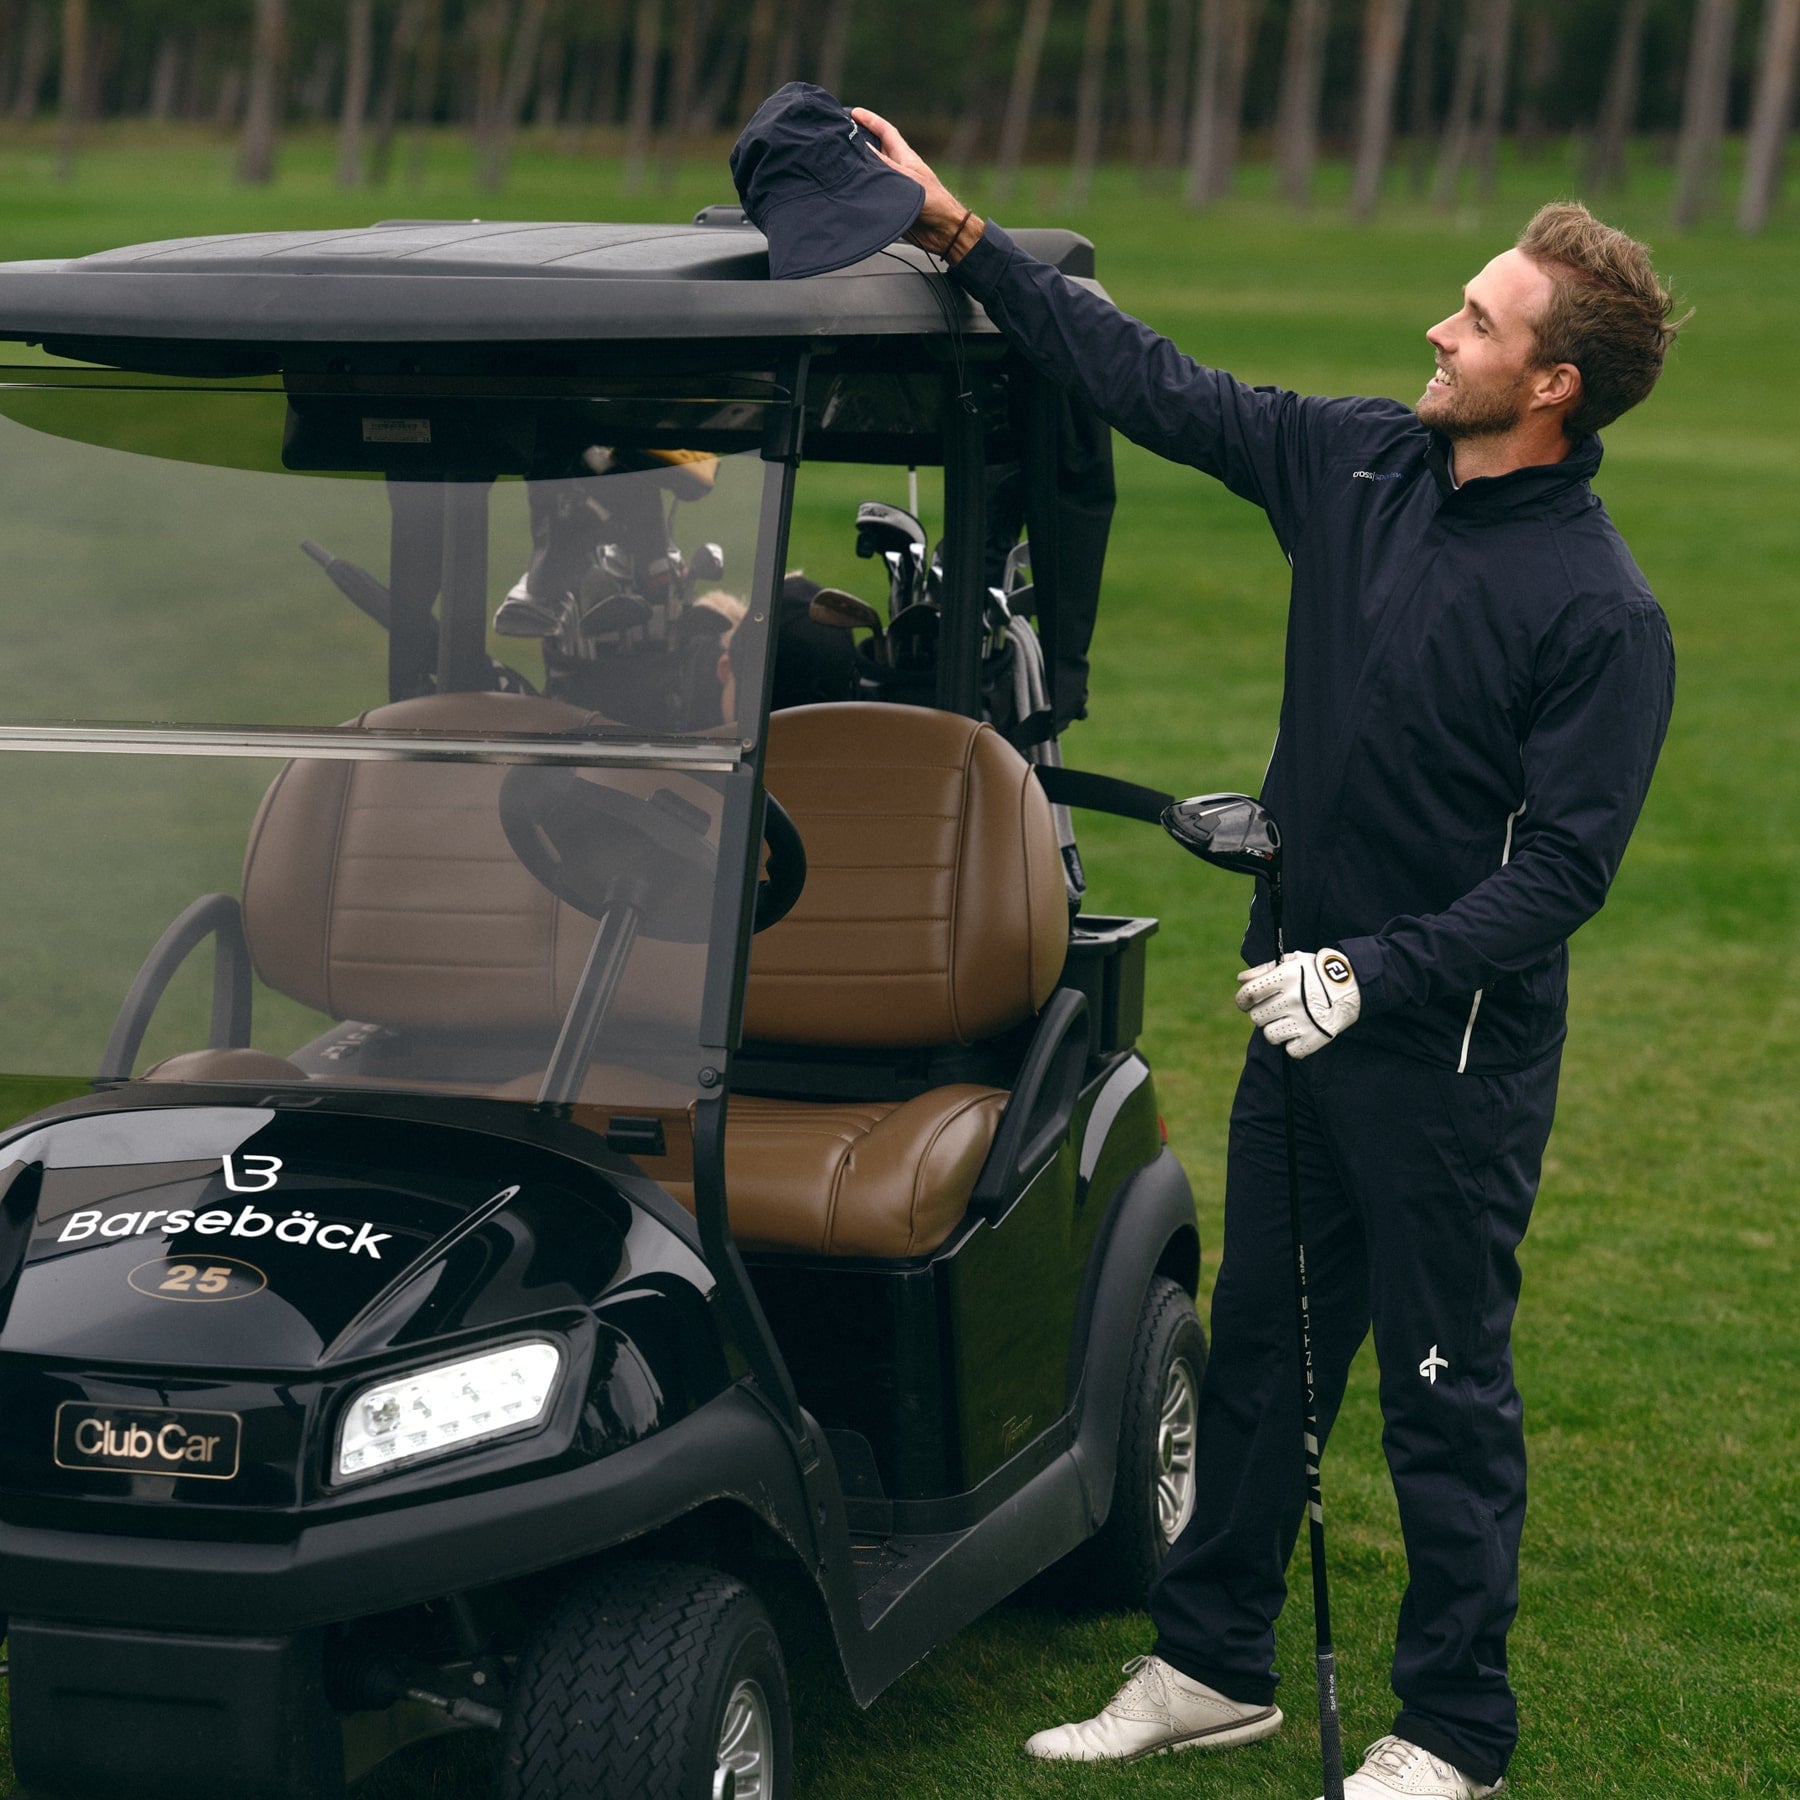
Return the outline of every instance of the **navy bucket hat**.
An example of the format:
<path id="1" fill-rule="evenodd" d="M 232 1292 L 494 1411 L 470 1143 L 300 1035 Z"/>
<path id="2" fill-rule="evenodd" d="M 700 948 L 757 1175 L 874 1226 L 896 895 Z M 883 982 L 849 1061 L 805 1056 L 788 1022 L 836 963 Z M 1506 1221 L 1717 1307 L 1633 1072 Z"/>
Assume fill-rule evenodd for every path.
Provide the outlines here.
<path id="1" fill-rule="evenodd" d="M 828 273 L 867 258 L 901 237 L 915 222 L 923 202 L 923 188 L 885 163 L 867 136 L 833 95 L 813 84 L 791 81 L 764 102 L 745 128 L 730 154 L 731 173 L 748 218 L 768 239 L 771 277 L 784 280 Z"/>

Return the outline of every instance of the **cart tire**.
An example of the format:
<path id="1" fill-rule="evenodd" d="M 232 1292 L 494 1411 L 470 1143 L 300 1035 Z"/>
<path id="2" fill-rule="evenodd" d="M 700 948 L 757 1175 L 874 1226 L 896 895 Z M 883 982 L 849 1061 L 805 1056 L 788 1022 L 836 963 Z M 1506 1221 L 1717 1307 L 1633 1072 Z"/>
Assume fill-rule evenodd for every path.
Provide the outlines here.
<path id="1" fill-rule="evenodd" d="M 1089 1603 L 1110 1609 L 1142 1610 L 1152 1582 L 1180 1528 L 1192 1514 L 1195 1479 L 1195 1425 L 1199 1390 L 1208 1354 L 1205 1335 L 1189 1295 L 1177 1282 L 1160 1276 L 1152 1279 L 1141 1310 L 1124 1394 L 1112 1501 L 1104 1527 L 1071 1559 L 1082 1595 Z"/>
<path id="2" fill-rule="evenodd" d="M 537 1626 L 519 1659 L 506 1721 L 500 1787 L 501 1800 L 710 1800 L 729 1791 L 739 1800 L 791 1800 L 792 1737 L 787 1678 L 776 1632 L 750 1589 L 728 1574 L 695 1565 L 644 1562 L 615 1565 L 563 1595 Z"/>

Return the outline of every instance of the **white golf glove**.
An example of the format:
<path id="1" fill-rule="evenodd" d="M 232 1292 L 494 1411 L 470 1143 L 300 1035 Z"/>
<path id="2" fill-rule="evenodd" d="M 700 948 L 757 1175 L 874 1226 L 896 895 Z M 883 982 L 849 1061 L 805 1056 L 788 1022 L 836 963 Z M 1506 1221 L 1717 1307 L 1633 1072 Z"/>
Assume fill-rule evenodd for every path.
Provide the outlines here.
<path id="1" fill-rule="evenodd" d="M 1239 973 L 1236 1006 L 1248 1014 L 1272 1046 L 1284 1046 L 1290 1058 L 1305 1058 L 1339 1036 L 1360 1017 L 1361 995 L 1355 974 L 1343 952 L 1326 947 L 1316 952 L 1289 952 L 1281 959 Z"/>

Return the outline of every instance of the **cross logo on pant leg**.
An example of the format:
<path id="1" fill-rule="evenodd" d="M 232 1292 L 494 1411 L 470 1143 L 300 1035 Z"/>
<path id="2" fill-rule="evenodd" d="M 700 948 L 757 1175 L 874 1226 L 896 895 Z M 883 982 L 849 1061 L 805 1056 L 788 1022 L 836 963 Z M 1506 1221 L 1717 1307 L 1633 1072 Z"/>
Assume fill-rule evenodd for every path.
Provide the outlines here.
<path id="1" fill-rule="evenodd" d="M 1435 1385 L 1438 1370 L 1448 1368 L 1448 1360 L 1438 1355 L 1438 1346 L 1434 1343 L 1427 1357 L 1419 1366 L 1420 1375 L 1426 1377 L 1431 1384 Z"/>

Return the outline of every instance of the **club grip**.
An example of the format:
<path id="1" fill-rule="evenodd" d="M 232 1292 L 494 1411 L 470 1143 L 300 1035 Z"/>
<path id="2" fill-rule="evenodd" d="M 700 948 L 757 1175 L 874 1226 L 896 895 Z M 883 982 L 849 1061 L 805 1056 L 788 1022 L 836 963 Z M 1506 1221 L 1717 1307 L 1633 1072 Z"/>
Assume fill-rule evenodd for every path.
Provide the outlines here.
<path id="1" fill-rule="evenodd" d="M 1321 1647 L 1316 1657 L 1323 1789 L 1323 1800 L 1344 1800 L 1344 1785 L 1342 1747 L 1338 1706 L 1335 1655 L 1333 1649 Z"/>

